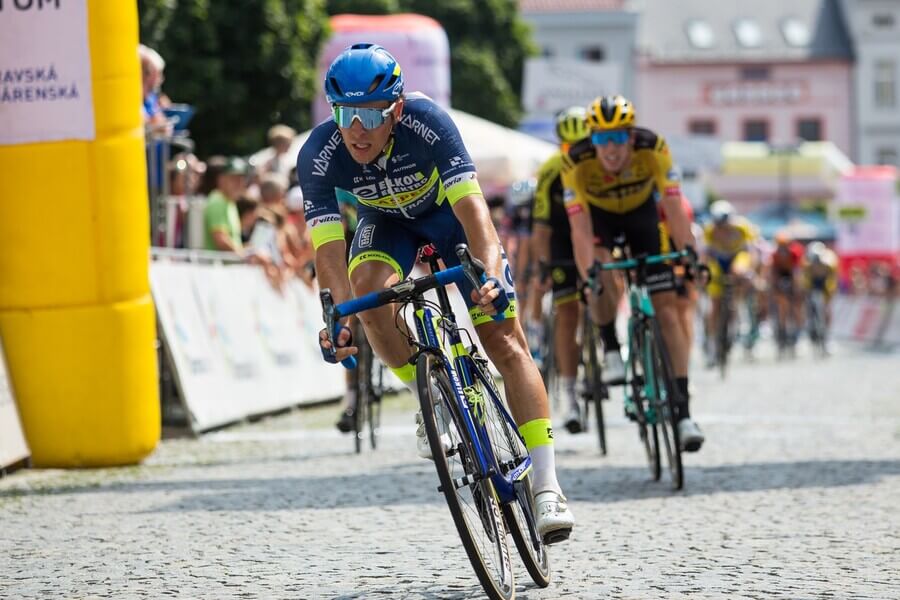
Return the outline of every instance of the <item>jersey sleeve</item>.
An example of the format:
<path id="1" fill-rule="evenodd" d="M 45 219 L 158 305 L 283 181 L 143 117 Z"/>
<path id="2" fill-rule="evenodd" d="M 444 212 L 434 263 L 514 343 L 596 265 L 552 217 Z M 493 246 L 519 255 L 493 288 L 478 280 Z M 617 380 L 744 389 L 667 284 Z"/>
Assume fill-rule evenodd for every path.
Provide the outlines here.
<path id="1" fill-rule="evenodd" d="M 316 129 L 300 150 L 297 163 L 297 175 L 303 195 L 303 211 L 310 233 L 312 242 L 315 249 L 331 241 L 344 240 L 345 236 L 336 194 L 336 187 L 333 172 L 334 153 L 343 142 L 339 132 L 335 126 L 333 134 L 329 135 L 327 130 Z"/>
<path id="2" fill-rule="evenodd" d="M 551 189 L 555 180 L 560 176 L 561 156 L 557 153 L 545 162 L 541 167 L 538 173 L 537 184 L 532 212 L 532 218 L 535 223 L 549 224 L 551 213 Z"/>
<path id="3" fill-rule="evenodd" d="M 656 166 L 655 176 L 656 180 L 656 185 L 660 198 L 668 196 L 681 196 L 680 177 L 673 164 L 672 157 L 665 139 L 661 136 L 657 135 L 653 150 Z"/>
<path id="4" fill-rule="evenodd" d="M 466 148 L 456 125 L 447 112 L 434 104 L 428 114 L 428 124 L 419 127 L 421 137 L 433 150 L 433 159 L 444 187 L 445 195 L 451 206 L 464 197 L 471 195 L 483 195 L 477 179 L 476 168 Z M 429 128 L 434 135 L 428 135 Z"/>

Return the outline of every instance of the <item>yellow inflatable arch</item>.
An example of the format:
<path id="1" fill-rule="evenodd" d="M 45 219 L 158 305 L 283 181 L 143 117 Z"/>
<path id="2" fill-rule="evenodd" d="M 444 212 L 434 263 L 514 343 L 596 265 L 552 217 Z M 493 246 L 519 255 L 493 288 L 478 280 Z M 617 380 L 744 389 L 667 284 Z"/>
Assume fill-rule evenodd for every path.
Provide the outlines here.
<path id="1" fill-rule="evenodd" d="M 82 0 L 78 2 L 30 0 L 0 3 L 0 335 L 5 346 L 11 379 L 35 466 L 81 467 L 132 464 L 146 457 L 159 441 L 160 421 L 155 348 L 155 319 L 148 278 L 149 217 L 142 122 L 137 7 L 133 0 Z M 90 95 L 85 111 L 92 112 L 93 133 L 77 139 L 53 137 L 52 117 L 46 121 L 41 141 L 32 141 L 34 124 L 16 116 L 19 110 L 47 110 L 49 114 Z M 87 38 L 84 63 L 90 68 L 89 85 L 76 86 L 78 41 Z M 89 116 L 81 122 L 68 124 L 90 130 Z M 40 52 L 58 52 L 55 59 Z"/>

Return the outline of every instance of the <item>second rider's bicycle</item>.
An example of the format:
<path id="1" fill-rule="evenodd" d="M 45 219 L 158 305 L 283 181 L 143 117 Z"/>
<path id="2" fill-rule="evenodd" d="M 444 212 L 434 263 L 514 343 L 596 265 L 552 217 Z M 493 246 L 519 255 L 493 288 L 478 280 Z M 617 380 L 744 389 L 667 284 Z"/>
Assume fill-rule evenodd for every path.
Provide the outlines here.
<path id="1" fill-rule="evenodd" d="M 648 291 L 646 266 L 688 257 L 685 251 L 649 256 L 640 256 L 610 263 L 595 263 L 589 273 L 589 286 L 597 293 L 602 290 L 598 279 L 600 270 L 615 270 L 624 271 L 630 310 L 627 329 L 628 333 L 625 392 L 626 414 L 637 423 L 640 438 L 644 446 L 653 480 L 660 480 L 662 471 L 661 464 L 664 453 L 673 489 L 682 489 L 684 482 L 681 448 L 677 423 L 678 394 L 670 360 Z"/>
<path id="2" fill-rule="evenodd" d="M 546 588 L 550 580 L 549 559 L 544 545 L 559 539 L 542 540 L 537 531 L 530 475 L 531 461 L 515 423 L 505 406 L 488 367 L 488 362 L 478 351 L 467 331 L 458 327 L 445 286 L 454 283 L 459 285 L 466 279 L 477 288 L 485 281 L 483 264 L 472 258 L 464 244 L 456 248 L 461 265 L 440 271 L 435 253 L 425 255 L 433 273 L 419 278 L 404 281 L 386 289 L 335 305 L 328 289 L 321 291 L 327 333 L 334 340 L 340 318 L 391 303 L 412 305 L 415 331 L 410 334 L 398 316 L 398 328 L 407 335 L 415 351 L 409 362 L 416 365 L 418 391 L 425 428 L 443 494 L 470 562 L 488 598 L 499 600 L 514 598 L 515 590 L 508 540 L 511 536 L 529 575 L 538 586 Z M 437 303 L 424 298 L 428 290 L 436 290 Z M 462 332 L 468 336 L 469 345 L 463 343 Z"/>

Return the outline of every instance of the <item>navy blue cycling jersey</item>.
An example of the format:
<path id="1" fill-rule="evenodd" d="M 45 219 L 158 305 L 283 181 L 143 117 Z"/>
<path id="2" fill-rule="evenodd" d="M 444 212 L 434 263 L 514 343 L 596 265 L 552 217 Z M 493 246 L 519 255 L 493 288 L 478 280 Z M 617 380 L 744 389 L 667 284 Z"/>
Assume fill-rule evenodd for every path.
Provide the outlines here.
<path id="1" fill-rule="evenodd" d="M 297 172 L 304 199 L 304 211 L 315 249 L 330 241 L 345 239 L 340 219 L 339 200 L 358 202 L 360 219 L 372 212 L 400 219 L 411 219 L 431 213 L 446 202 L 451 206 L 465 196 L 482 193 L 477 181 L 475 167 L 463 143 L 457 128 L 446 112 L 423 94 L 413 93 L 405 98 L 403 113 L 384 152 L 371 164 L 359 164 L 351 156 L 334 121 L 330 120 L 317 125 L 301 149 L 298 157 Z"/>

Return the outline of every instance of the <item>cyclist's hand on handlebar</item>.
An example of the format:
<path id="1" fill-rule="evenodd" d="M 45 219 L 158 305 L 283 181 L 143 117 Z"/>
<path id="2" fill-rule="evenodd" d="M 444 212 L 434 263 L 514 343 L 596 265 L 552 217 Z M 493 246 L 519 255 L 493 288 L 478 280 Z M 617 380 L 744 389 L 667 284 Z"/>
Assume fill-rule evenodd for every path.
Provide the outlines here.
<path id="1" fill-rule="evenodd" d="M 505 293 L 505 290 L 499 285 L 499 281 L 496 278 L 488 277 L 484 284 L 478 289 L 473 290 L 471 296 L 473 301 L 477 303 L 480 309 L 486 314 L 490 316 L 495 316 L 498 312 L 496 304 L 501 293 Z"/>
<path id="2" fill-rule="evenodd" d="M 358 351 L 357 347 L 352 345 L 352 334 L 350 329 L 345 326 L 341 326 L 336 341 L 337 347 L 333 353 L 331 352 L 332 346 L 324 328 L 319 333 L 319 342 L 322 353 L 325 360 L 332 363 L 340 362 L 346 358 L 355 355 Z"/>

